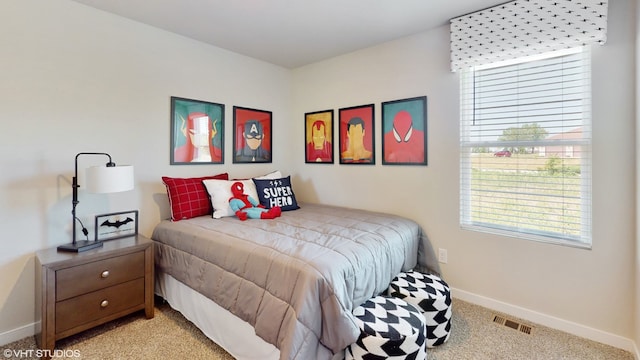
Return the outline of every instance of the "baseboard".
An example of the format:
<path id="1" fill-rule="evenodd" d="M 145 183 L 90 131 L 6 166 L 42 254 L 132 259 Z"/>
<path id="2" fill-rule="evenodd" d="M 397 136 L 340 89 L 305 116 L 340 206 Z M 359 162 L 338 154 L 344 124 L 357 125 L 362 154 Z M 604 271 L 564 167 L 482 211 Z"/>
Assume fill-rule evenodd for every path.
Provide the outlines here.
<path id="1" fill-rule="evenodd" d="M 451 288 L 452 297 L 471 303 L 528 321 L 571 334 L 628 351 L 635 355 L 636 360 L 640 360 L 640 356 L 636 345 L 632 340 L 583 325 L 544 314 L 514 305 L 503 302 L 455 288 Z"/>
<path id="2" fill-rule="evenodd" d="M 32 323 L 1 333 L 0 334 L 0 346 L 2 346 L 25 338 L 31 336 L 35 335 L 36 327 L 37 323 Z"/>

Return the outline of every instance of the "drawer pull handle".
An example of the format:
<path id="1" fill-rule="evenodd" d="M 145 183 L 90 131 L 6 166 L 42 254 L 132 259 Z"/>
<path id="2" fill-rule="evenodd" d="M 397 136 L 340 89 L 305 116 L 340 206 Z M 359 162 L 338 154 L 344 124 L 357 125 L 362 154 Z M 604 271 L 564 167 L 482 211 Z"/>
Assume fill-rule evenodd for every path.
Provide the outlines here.
<path id="1" fill-rule="evenodd" d="M 108 300 L 103 300 L 100 305 L 102 308 L 106 308 L 109 304 Z"/>
<path id="2" fill-rule="evenodd" d="M 101 275 L 102 278 L 107 278 L 110 274 L 111 273 L 107 270 L 106 270 L 102 272 Z"/>

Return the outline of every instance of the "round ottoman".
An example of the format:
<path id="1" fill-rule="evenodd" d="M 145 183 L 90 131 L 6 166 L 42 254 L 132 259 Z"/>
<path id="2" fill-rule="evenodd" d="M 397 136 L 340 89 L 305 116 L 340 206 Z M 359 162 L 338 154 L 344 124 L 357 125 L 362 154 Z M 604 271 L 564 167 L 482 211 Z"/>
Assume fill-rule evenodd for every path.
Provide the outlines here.
<path id="1" fill-rule="evenodd" d="M 448 340 L 451 331 L 452 301 L 448 284 L 438 276 L 428 274 L 424 274 L 416 271 L 401 272 L 390 284 L 388 291 L 388 295 L 399 298 L 417 306 L 422 312 L 425 318 L 427 327 L 427 339 L 426 344 L 428 348 L 443 344 Z"/>
<path id="2" fill-rule="evenodd" d="M 345 360 L 381 360 L 385 359 L 402 360 L 426 360 L 426 352 L 425 339 L 426 331 L 424 317 L 415 306 L 397 298 L 382 296 L 378 296 L 368 300 L 353 311 L 361 333 L 357 341 L 346 348 L 345 355 Z"/>

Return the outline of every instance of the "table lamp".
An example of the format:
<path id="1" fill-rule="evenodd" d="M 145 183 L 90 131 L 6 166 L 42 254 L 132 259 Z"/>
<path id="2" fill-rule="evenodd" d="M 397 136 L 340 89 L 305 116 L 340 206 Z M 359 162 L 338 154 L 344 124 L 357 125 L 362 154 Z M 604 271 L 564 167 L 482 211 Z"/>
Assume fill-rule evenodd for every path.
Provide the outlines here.
<path id="1" fill-rule="evenodd" d="M 93 241 L 88 240 L 88 231 L 80 220 L 76 215 L 76 207 L 78 203 L 78 176 L 78 158 L 83 155 L 100 155 L 108 157 L 108 163 L 103 166 L 94 166 L 87 169 L 86 173 L 87 191 L 91 193 L 112 193 L 132 190 L 134 186 L 133 166 L 129 165 L 121 166 L 117 166 L 113 163 L 110 155 L 106 153 L 82 152 L 75 155 L 75 173 L 72 182 L 72 188 L 73 192 L 72 199 L 72 243 L 58 246 L 58 251 L 75 252 L 80 252 L 100 247 L 104 244 L 96 239 Z M 79 222 L 82 227 L 83 234 L 87 236 L 87 240 L 77 240 L 76 229 L 76 222 Z"/>

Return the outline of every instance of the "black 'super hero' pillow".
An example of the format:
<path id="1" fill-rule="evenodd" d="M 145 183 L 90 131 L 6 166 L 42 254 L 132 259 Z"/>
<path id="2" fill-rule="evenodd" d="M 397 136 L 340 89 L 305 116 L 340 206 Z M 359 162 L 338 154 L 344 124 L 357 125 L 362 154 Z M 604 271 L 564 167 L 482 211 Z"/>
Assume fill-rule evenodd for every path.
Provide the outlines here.
<path id="1" fill-rule="evenodd" d="M 276 179 L 253 179 L 256 187 L 260 204 L 267 208 L 271 208 L 278 205 L 283 211 L 295 210 L 300 208 L 297 203 L 294 193 L 291 186 L 290 176 Z"/>

